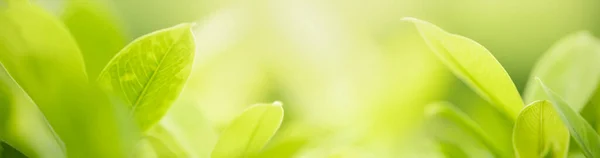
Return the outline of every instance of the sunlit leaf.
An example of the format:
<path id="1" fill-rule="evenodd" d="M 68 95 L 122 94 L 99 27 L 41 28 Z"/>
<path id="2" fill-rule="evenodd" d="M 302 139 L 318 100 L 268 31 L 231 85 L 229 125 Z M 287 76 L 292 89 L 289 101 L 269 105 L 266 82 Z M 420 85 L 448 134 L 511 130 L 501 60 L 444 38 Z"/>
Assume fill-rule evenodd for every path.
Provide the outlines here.
<path id="1" fill-rule="evenodd" d="M 239 116 L 222 132 L 216 145 L 210 157 L 217 158 L 222 158 L 245 157 L 258 153 L 268 142 L 278 129 L 283 119 L 283 109 L 280 103 L 277 102 L 272 104 L 259 104 L 248 108 Z"/>
<path id="2" fill-rule="evenodd" d="M 467 115 L 463 112 L 456 108 L 452 104 L 445 102 L 439 102 L 435 103 L 429 104 L 426 108 L 427 117 L 431 120 L 435 118 L 445 120 L 452 123 L 463 131 L 467 132 L 467 134 L 473 137 L 482 144 L 496 156 L 503 157 L 507 157 L 509 151 L 503 151 L 498 144 L 496 144 L 486 132 L 473 120 Z M 448 134 L 444 131 L 430 131 L 437 134 L 443 135 Z M 460 140 L 452 140 L 455 141 L 462 141 Z M 445 142 L 450 142 L 448 141 L 442 141 Z M 442 137 L 444 136 L 437 136 Z"/>
<path id="3" fill-rule="evenodd" d="M 453 73 L 481 96 L 489 101 L 499 109 L 503 111 L 510 119 L 515 119 L 523 106 L 523 103 L 517 90 L 510 77 L 501 65 L 486 48 L 474 41 L 465 37 L 449 33 L 430 23 L 413 18 L 404 18 L 403 20 L 409 21 L 415 24 L 422 37 L 430 48 Z"/>
<path id="4" fill-rule="evenodd" d="M 553 157 L 559 158 L 566 157 L 568 153 L 569 137 L 570 139 L 568 130 L 564 125 L 549 101 L 537 101 L 530 104 L 523 109 L 516 121 L 513 136 L 513 143 L 516 155 L 521 158 L 538 157 L 546 157 L 549 153 Z"/>
<path id="5" fill-rule="evenodd" d="M 559 96 L 548 87 L 539 79 L 539 78 L 535 78 L 547 94 L 549 98 L 560 117 L 562 121 L 568 129 L 573 140 L 577 143 L 586 157 L 600 157 L 600 136 L 596 133 L 591 125 L 587 123 L 583 117 L 576 112 Z"/>
<path id="6" fill-rule="evenodd" d="M 27 95 L 8 74 L 0 64 L 0 139 L 4 139 L 4 142 L 18 149 L 30 157 L 45 157 L 50 156 L 59 158 L 62 157 L 66 157 L 61 141 L 54 133 L 47 123 L 47 121 L 37 107 Z"/>
<path id="7" fill-rule="evenodd" d="M 145 131 L 159 121 L 179 95 L 191 71 L 195 49 L 194 37 L 191 31 L 191 24 L 181 24 L 170 28 L 157 31 L 139 38 L 134 41 L 118 53 L 108 64 L 99 76 L 98 81 L 102 86 L 106 88 L 111 92 L 121 97 L 129 106 L 141 129 Z"/>
<path id="8" fill-rule="evenodd" d="M 85 61 L 87 73 L 91 79 L 95 79 L 100 72 L 113 56 L 126 44 L 124 35 L 121 28 L 119 26 L 116 19 L 105 5 L 94 0 L 70 0 L 65 1 L 66 5 L 64 13 L 61 16 L 62 20 L 65 24 L 75 39 L 83 55 Z"/>
<path id="9" fill-rule="evenodd" d="M 546 53 L 541 57 L 536 65 L 533 69 L 524 94 L 524 98 L 525 102 L 531 102 L 537 100 L 544 100 L 548 98 L 544 91 L 534 78 L 536 76 L 543 80 L 545 84 L 565 100 L 575 111 L 579 111 L 583 108 L 594 93 L 600 79 L 600 41 L 588 32 L 579 32 L 568 36 L 558 42 Z"/>
<path id="10" fill-rule="evenodd" d="M 37 6 L 26 1 L 16 1 L 0 11 L 0 61 L 8 73 L 38 107 L 65 145 L 68 157 L 120 157 L 128 154 L 128 140 L 136 137 L 124 136 L 125 127 L 129 127 L 126 120 L 121 120 L 116 110 L 120 107 L 111 104 L 108 98 L 90 85 L 87 78 L 82 57 L 75 42 L 67 30 L 60 21 Z"/>

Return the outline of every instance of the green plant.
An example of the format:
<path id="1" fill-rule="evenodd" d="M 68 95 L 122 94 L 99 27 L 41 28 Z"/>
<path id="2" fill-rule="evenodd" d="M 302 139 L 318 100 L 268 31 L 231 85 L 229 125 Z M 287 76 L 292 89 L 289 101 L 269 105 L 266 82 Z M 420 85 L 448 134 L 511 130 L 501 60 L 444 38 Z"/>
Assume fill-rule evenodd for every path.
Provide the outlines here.
<path id="1" fill-rule="evenodd" d="M 500 142 L 491 141 L 488 134 L 480 129 L 479 125 L 449 104 L 433 104 L 429 106 L 435 112 L 430 112 L 430 121 L 440 121 L 432 118 L 442 118 L 457 128 L 473 133 L 474 138 L 485 145 L 492 155 L 499 157 L 560 157 L 567 157 L 568 152 L 581 152 L 587 157 L 600 157 L 599 143 L 600 137 L 593 128 L 578 112 L 586 106 L 598 106 L 589 101 L 596 92 L 600 74 L 600 41 L 593 37 L 588 32 L 582 32 L 571 35 L 560 41 L 540 60 L 534 69 L 526 90 L 525 101 L 531 103 L 524 107 L 519 94 L 507 73 L 500 64 L 484 47 L 470 39 L 457 35 L 448 33 L 430 23 L 412 18 L 403 19 L 414 23 L 423 38 L 431 49 L 454 74 L 505 115 L 507 119 L 514 124 L 512 145 L 504 145 Z M 468 150 L 459 146 L 461 140 L 454 140 L 443 131 L 433 132 L 443 148 L 449 145 L 459 148 L 451 151 Z M 574 141 L 580 149 L 570 151 L 568 134 Z M 448 157 L 458 154 L 443 149 Z M 437 123 L 433 126 L 442 126 Z"/>
<path id="2" fill-rule="evenodd" d="M 0 60 L 2 67 L 0 71 L 0 138 L 2 145 L 0 155 L 8 157 L 127 157 L 135 156 L 146 157 L 148 153 L 161 157 L 190 157 L 176 152 L 184 145 L 174 141 L 169 132 L 161 132 L 170 129 L 158 123 L 169 109 L 181 92 L 191 71 L 196 48 L 193 34 L 191 30 L 193 24 L 185 23 L 151 33 L 135 40 L 126 46 L 109 61 L 94 59 L 113 56 L 114 47 L 120 47 L 121 35 L 112 26 L 110 18 L 102 11 L 83 1 L 72 1 L 63 22 L 34 4 L 24 0 L 9 0 L 7 8 L 2 8 L 0 15 Z M 278 129 L 283 117 L 283 110 L 280 103 L 253 106 L 237 118 L 221 137 L 218 145 L 213 153 L 213 157 L 243 157 L 258 154 Z M 95 24 L 108 25 L 104 27 L 91 27 Z M 246 141 L 237 141 L 241 134 Z M 96 31 L 100 33 L 91 35 L 85 34 Z M 108 30 L 94 30 L 98 28 L 109 28 Z M 89 23 L 81 23 L 81 19 L 85 19 Z M 92 18 L 88 18 L 87 14 L 96 15 Z M 83 62 L 92 59 L 97 62 Z M 104 65 L 101 72 L 98 65 Z M 102 39 L 93 39 L 99 35 Z M 112 41 L 107 44 L 101 41 Z"/>

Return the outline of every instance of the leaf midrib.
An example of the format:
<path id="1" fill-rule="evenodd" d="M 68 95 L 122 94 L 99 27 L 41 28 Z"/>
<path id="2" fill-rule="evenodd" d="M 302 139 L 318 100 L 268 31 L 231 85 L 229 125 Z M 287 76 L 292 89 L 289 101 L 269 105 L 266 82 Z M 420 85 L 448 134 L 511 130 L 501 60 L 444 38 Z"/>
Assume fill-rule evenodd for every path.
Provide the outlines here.
<path id="1" fill-rule="evenodd" d="M 268 107 L 262 111 L 257 123 L 254 127 L 250 136 L 250 138 L 246 144 L 245 148 L 243 152 L 244 155 L 248 154 L 248 149 L 249 151 L 250 145 L 254 140 L 256 134 L 259 128 L 262 124 L 263 121 L 266 116 L 266 114 L 269 110 Z"/>
<path id="2" fill-rule="evenodd" d="M 172 43 L 169 47 L 167 51 L 162 57 L 160 60 L 158 65 L 152 73 L 151 77 L 150 78 L 146 84 L 144 84 L 142 91 L 138 96 L 135 101 L 136 102 L 132 105 L 132 109 L 131 112 L 134 113 L 141 102 L 141 101 L 147 94 L 148 88 L 154 80 L 158 72 L 163 64 L 165 59 L 172 51 L 173 47 L 177 44 L 182 40 L 185 33 L 182 33 L 177 39 L 177 40 Z"/>
<path id="3" fill-rule="evenodd" d="M 540 156 L 545 153 L 541 153 L 545 150 L 544 147 L 544 140 L 545 138 L 543 130 L 544 128 L 544 108 L 546 103 L 545 102 L 541 102 L 543 103 L 540 106 L 540 110 L 539 115 L 540 113 L 538 135 L 539 136 L 538 141 L 537 155 L 538 154 L 540 154 Z"/>

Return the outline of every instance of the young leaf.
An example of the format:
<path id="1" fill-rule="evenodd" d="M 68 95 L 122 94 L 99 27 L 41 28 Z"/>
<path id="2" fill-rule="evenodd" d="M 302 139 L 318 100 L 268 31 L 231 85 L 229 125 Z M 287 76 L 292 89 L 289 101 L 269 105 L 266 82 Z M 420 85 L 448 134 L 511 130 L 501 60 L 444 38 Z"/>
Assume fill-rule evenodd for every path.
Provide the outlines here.
<path id="1" fill-rule="evenodd" d="M 75 39 L 83 55 L 86 65 L 86 69 L 90 79 L 95 79 L 100 72 L 113 56 L 126 44 L 124 35 L 116 21 L 116 19 L 105 5 L 94 0 L 70 0 L 65 1 L 66 5 L 65 11 L 61 16 L 62 20 L 69 30 Z"/>
<path id="2" fill-rule="evenodd" d="M 561 158 L 566 157 L 568 153 L 569 137 L 570 139 L 568 130 L 564 125 L 549 101 L 537 101 L 532 103 L 524 108 L 519 115 L 515 124 L 513 135 L 513 144 L 517 157 L 527 158 L 532 157 L 545 157 L 549 152 L 552 157 Z"/>
<path id="3" fill-rule="evenodd" d="M 581 149 L 586 157 L 600 157 L 600 137 L 594 130 L 591 125 L 587 123 L 583 117 L 576 112 L 559 96 L 548 87 L 538 78 L 536 79 L 548 96 L 564 124 L 568 128 L 570 133 L 572 137 Z"/>
<path id="4" fill-rule="evenodd" d="M 422 37 L 430 48 L 453 73 L 481 96 L 490 102 L 506 114 L 509 118 L 514 120 L 524 105 L 517 90 L 510 77 L 501 65 L 487 49 L 476 42 L 465 37 L 449 33 L 430 23 L 413 18 L 404 18 L 403 20 L 411 22 L 415 24 Z"/>
<path id="5" fill-rule="evenodd" d="M 15 1 L 6 8 L 0 8 L 0 58 L 0 62 L 5 68 L 8 73 L 39 108 L 57 134 L 64 143 L 68 157 L 122 157 L 128 153 L 128 140 L 135 137 L 125 134 L 128 120 L 121 120 L 116 110 L 121 107 L 112 104 L 108 98 L 93 87 L 89 85 L 82 58 L 77 46 L 68 31 L 60 21 L 37 6 L 26 1 Z"/>
<path id="6" fill-rule="evenodd" d="M 548 98 L 539 84 L 537 84 L 533 76 L 537 76 L 545 82 L 545 84 L 560 96 L 577 112 L 583 108 L 594 93 L 600 79 L 600 42 L 588 32 L 579 32 L 568 36 L 556 43 L 538 62 L 534 67 L 532 73 L 525 90 L 524 98 L 525 102 L 531 102 L 535 100 L 544 100 Z"/>
<path id="7" fill-rule="evenodd" d="M 117 54 L 108 64 L 99 76 L 98 80 L 99 84 L 103 86 L 113 93 L 118 95 L 128 104 L 142 131 L 146 131 L 153 125 L 160 120 L 178 96 L 182 89 L 190 73 L 193 61 L 195 50 L 195 44 L 193 35 L 191 31 L 192 24 L 182 24 L 166 29 L 157 31 L 139 38 L 132 42 Z"/>
<path id="8" fill-rule="evenodd" d="M 452 104 L 445 102 L 441 102 L 437 103 L 428 104 L 426 108 L 427 117 L 434 118 L 438 118 L 446 120 L 453 123 L 464 131 L 473 137 L 482 144 L 496 156 L 501 157 L 507 157 L 507 151 L 503 151 L 498 144 L 496 144 L 486 132 L 473 120 L 467 115 L 463 112 L 456 108 Z"/>
<path id="9" fill-rule="evenodd" d="M 217 158 L 247 157 L 257 153 L 265 146 L 278 129 L 283 119 L 283 109 L 280 102 L 276 102 L 272 104 L 261 104 L 255 105 L 247 109 L 230 124 L 229 127 L 224 130 L 219 139 L 210 157 Z"/>

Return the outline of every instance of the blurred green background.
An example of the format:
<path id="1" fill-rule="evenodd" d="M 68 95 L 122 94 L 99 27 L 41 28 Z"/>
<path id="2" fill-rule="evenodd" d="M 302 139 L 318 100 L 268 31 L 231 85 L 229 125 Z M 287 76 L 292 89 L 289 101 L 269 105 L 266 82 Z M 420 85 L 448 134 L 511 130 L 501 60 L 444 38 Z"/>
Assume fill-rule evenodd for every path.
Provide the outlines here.
<path id="1" fill-rule="evenodd" d="M 600 33 L 600 0 L 454 0 L 258 0 L 102 0 L 117 18 L 129 41 L 147 33 L 184 22 L 196 22 L 195 32 L 198 48 L 193 73 L 179 102 L 194 105 L 201 115 L 182 119 L 198 119 L 207 125 L 206 144 L 214 143 L 214 135 L 246 107 L 255 103 L 283 101 L 286 114 L 282 128 L 275 138 L 275 143 L 296 140 L 305 146 L 301 153 L 306 156 L 379 157 L 395 157 L 399 155 L 406 157 L 440 156 L 425 135 L 422 126 L 425 105 L 433 101 L 447 100 L 457 105 L 477 121 L 489 132 L 510 130 L 511 125 L 503 120 L 501 116 L 447 71 L 433 55 L 418 35 L 413 25 L 399 20 L 403 17 L 414 17 L 429 21 L 450 32 L 468 37 L 487 47 L 506 69 L 521 92 L 524 88 L 531 68 L 539 56 L 557 40 L 566 35 L 581 30 L 588 30 L 597 35 Z M 37 0 L 46 8 L 57 14 L 61 14 L 64 2 L 59 0 Z M 496 139 L 510 141 L 510 134 Z"/>

